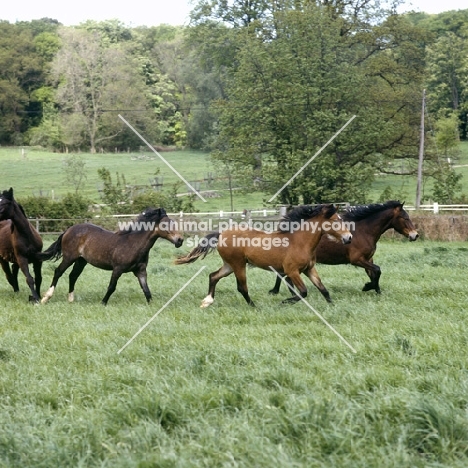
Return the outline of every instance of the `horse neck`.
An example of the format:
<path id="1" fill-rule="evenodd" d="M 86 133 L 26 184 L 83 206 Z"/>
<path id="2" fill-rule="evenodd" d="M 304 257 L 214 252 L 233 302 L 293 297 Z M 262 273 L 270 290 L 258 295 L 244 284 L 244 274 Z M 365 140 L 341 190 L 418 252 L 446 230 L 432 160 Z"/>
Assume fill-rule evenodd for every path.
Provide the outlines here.
<path id="1" fill-rule="evenodd" d="M 306 249 L 311 251 L 315 250 L 319 242 L 323 231 L 317 229 L 316 232 L 304 231 L 300 231 L 293 235 L 293 242 L 302 247 L 302 249 Z"/>
<path id="2" fill-rule="evenodd" d="M 360 229 L 365 230 L 366 234 L 371 235 L 376 243 L 380 238 L 386 231 L 392 227 L 393 216 L 393 212 L 394 211 L 390 210 L 387 215 L 387 211 L 381 212 L 368 218 L 363 219 L 356 222 L 356 231 Z"/>
<path id="3" fill-rule="evenodd" d="M 15 203 L 13 203 L 13 214 L 10 219 L 12 222 L 16 230 L 22 234 L 29 237 L 36 237 L 35 234 L 36 234 L 28 219 L 25 216 L 19 206 Z"/>
<path id="4" fill-rule="evenodd" d="M 131 233 L 132 239 L 139 242 L 144 250 L 151 249 L 156 241 L 160 236 L 157 230 L 150 230 L 146 231 L 136 231 Z"/>

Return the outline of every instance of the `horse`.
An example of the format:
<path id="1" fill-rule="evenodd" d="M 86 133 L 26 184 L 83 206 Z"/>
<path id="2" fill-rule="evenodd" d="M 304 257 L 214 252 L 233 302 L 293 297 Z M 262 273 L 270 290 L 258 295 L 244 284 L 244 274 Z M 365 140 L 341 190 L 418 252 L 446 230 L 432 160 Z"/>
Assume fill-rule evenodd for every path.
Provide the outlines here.
<path id="1" fill-rule="evenodd" d="M 59 279 L 70 266 L 74 265 L 69 277 L 69 285 L 68 302 L 74 302 L 74 288 L 77 280 L 85 267 L 88 263 L 100 269 L 112 271 L 110 282 L 106 293 L 102 301 L 105 306 L 116 288 L 117 282 L 123 273 L 132 272 L 137 278 L 148 303 L 153 299 L 147 283 L 147 265 L 149 258 L 149 252 L 159 237 L 169 241 L 179 248 L 183 243 L 183 238 L 175 229 L 176 223 L 167 216 L 166 211 L 162 208 L 148 208 L 139 215 L 136 220 L 126 224 L 125 229 L 113 232 L 92 224 L 77 224 L 69 228 L 45 251 L 39 255 L 40 260 L 62 259 L 61 263 L 55 270 L 51 285 L 40 302 L 46 303 L 52 296 Z"/>
<path id="2" fill-rule="evenodd" d="M 344 221 L 350 223 L 353 236 L 353 241 L 346 245 L 337 245 L 325 236 L 321 238 L 316 251 L 316 263 L 335 265 L 342 264 L 351 264 L 365 269 L 370 281 L 363 286 L 363 291 L 375 290 L 379 295 L 381 291 L 379 281 L 381 274 L 381 268 L 373 262 L 373 257 L 376 251 L 376 245 L 383 233 L 392 228 L 412 241 L 416 241 L 419 235 L 408 214 L 403 207 L 405 202 L 391 200 L 384 203 L 380 203 L 348 207 L 343 216 Z M 281 278 L 277 278 L 274 288 L 269 291 L 270 294 L 278 294 L 281 283 Z"/>
<path id="3" fill-rule="evenodd" d="M 40 288 L 42 280 L 41 267 L 43 263 L 36 258 L 36 254 L 42 250 L 43 245 L 41 237 L 34 227 L 29 222 L 21 205 L 14 200 L 13 187 L 8 190 L 3 191 L 0 195 L 0 264 L 6 275 L 7 280 L 15 292 L 19 292 L 18 279 L 18 272 L 20 268 L 25 277 L 31 293 L 28 301 L 38 303 L 40 299 Z M 32 262 L 33 267 L 34 278 L 30 275 L 29 266 Z M 10 263 L 12 263 L 12 269 L 10 269 Z"/>
<path id="4" fill-rule="evenodd" d="M 209 275 L 209 287 L 208 294 L 201 303 L 201 308 L 207 307 L 214 302 L 215 288 L 220 279 L 234 273 L 237 281 L 237 289 L 251 307 L 255 305 L 249 295 L 246 280 L 246 268 L 247 264 L 288 276 L 299 291 L 300 297 L 296 294 L 283 303 L 294 303 L 307 296 L 307 289 L 300 275 L 304 272 L 320 291 L 327 301 L 331 302 L 330 296 L 314 267 L 315 250 L 323 234 L 327 233 L 343 243 L 351 243 L 352 235 L 348 229 L 344 227 L 334 205 L 329 204 L 315 206 L 303 205 L 290 212 L 279 224 L 279 231 L 267 232 L 254 229 L 242 230 L 240 227 L 212 233 L 205 236 L 193 250 L 185 256 L 177 259 L 175 264 L 185 264 L 194 262 L 201 256 L 205 257 L 210 251 L 217 250 L 223 261 L 223 267 Z"/>

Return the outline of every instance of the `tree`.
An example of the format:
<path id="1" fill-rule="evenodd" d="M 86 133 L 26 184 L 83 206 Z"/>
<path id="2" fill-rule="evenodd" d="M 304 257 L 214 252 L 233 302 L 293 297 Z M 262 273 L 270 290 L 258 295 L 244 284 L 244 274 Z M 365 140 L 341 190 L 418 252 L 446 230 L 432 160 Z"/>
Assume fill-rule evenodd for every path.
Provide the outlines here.
<path id="1" fill-rule="evenodd" d="M 62 121 L 65 137 L 69 136 L 72 129 L 74 137 L 70 139 L 76 147 L 87 144 L 93 154 L 99 145 L 104 145 L 123 131 L 122 124 L 116 115 L 118 110 L 134 109 L 140 112 L 135 114 L 135 121 L 142 123 L 147 116 L 144 111 L 147 107 L 143 80 L 135 65 L 133 58 L 118 44 L 107 45 L 98 31 L 89 32 L 83 29 L 71 28 L 61 28 L 60 33 L 62 47 L 56 56 L 53 65 L 52 72 L 58 85 L 56 100 L 63 114 Z M 80 136 L 79 141 L 74 140 L 76 136 Z"/>
<path id="2" fill-rule="evenodd" d="M 227 147 L 226 157 L 238 159 L 240 166 L 250 166 L 263 182 L 263 188 L 274 194 L 354 113 L 358 116 L 351 128 L 338 138 L 279 195 L 278 201 L 289 204 L 346 200 L 352 202 L 364 202 L 376 167 L 389 159 L 416 155 L 419 117 L 414 98 L 415 92 L 422 79 L 424 50 L 418 40 L 420 31 L 402 18 L 392 16 L 376 26 L 368 25 L 365 31 L 362 23 L 356 25 L 345 16 L 336 15 L 336 11 L 308 4 L 302 8 L 285 8 L 260 26 L 255 24 L 255 34 L 246 33 L 238 37 L 237 67 L 232 73 L 227 90 L 228 98 L 219 102 L 219 145 Z M 413 154 L 407 150 L 414 147 Z"/>
<path id="3" fill-rule="evenodd" d="M 33 101 L 33 93 L 45 84 L 45 65 L 47 61 L 40 48 L 40 41 L 37 28 L 37 23 L 25 23 L 11 24 L 5 21 L 0 21 L 0 139 L 0 143 L 15 144 L 24 144 L 24 134 L 32 125 L 37 124 L 40 117 L 40 110 Z"/>
<path id="4" fill-rule="evenodd" d="M 67 157 L 64 161 L 64 165 L 63 169 L 65 176 L 65 180 L 67 184 L 71 185 L 74 189 L 76 194 L 78 194 L 79 190 L 83 188 L 84 184 L 86 183 L 87 177 L 85 169 L 86 164 L 82 157 L 78 155 L 74 155 Z"/>

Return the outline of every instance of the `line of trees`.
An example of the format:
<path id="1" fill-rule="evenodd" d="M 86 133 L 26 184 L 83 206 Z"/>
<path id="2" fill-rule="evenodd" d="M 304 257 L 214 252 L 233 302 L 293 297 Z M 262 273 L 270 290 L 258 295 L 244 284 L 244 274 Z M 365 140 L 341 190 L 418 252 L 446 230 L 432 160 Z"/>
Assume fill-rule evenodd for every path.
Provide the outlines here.
<path id="1" fill-rule="evenodd" d="M 428 107 L 439 144 L 427 144 L 426 172 L 442 184 L 453 185 L 453 172 L 443 160 L 452 155 L 458 138 L 468 138 L 468 9 L 433 15 L 419 13 L 396 15 L 395 4 L 372 0 L 283 0 L 246 2 L 242 0 L 201 0 L 193 7 L 191 26 L 128 27 L 118 21 L 88 21 L 77 27 L 64 27 L 55 20 L 46 18 L 29 22 L 0 23 L 0 145 L 40 145 L 60 151 L 134 149 L 142 143 L 116 116 L 123 113 L 153 144 L 208 149 L 220 170 L 228 174 L 230 182 L 273 193 L 354 114 L 359 117 L 279 197 L 280 203 L 319 202 L 341 199 L 363 203 L 376 171 L 412 173 L 416 167 L 422 89 L 427 88 Z"/>

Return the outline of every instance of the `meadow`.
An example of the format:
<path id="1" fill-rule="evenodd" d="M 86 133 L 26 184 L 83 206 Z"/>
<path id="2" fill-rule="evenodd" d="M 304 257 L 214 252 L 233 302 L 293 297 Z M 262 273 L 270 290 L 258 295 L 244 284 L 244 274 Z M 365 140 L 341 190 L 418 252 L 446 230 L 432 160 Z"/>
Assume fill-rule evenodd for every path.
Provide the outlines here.
<path id="1" fill-rule="evenodd" d="M 0 148 L 0 186 L 2 190 L 11 186 L 15 188 L 16 197 L 20 199 L 32 195 L 58 198 L 75 189 L 65 181 L 64 162 L 69 155 L 49 152 L 36 148 Z M 145 186 L 149 187 L 150 180 L 158 177 L 163 179 L 163 190 L 170 190 L 171 186 L 181 180 L 153 152 L 143 150 L 138 152 L 97 154 L 81 153 L 80 155 L 85 163 L 86 182 L 80 193 L 95 203 L 101 203 L 99 189 L 103 186 L 97 172 L 102 167 L 109 169 L 115 183 L 117 173 L 125 176 L 126 182 L 137 190 Z M 209 159 L 208 154 L 200 151 L 183 150 L 160 153 L 189 182 L 205 195 L 206 203 L 196 196 L 194 206 L 200 212 L 225 210 L 230 211 L 230 201 L 227 180 L 216 172 Z M 406 200 L 408 204 L 414 204 L 416 189 L 416 177 L 411 176 L 389 175 L 377 174 L 368 196 L 368 202 L 377 202 L 384 191 L 389 187 L 394 198 Z M 259 209 L 272 206 L 265 203 L 272 194 L 239 190 L 234 190 L 234 211 L 246 209 Z M 468 142 L 462 142 L 455 164 L 455 170 L 464 176 L 462 180 L 465 195 L 468 195 Z M 425 180 L 424 188 L 425 194 L 430 194 L 432 189 L 431 180 Z M 188 193 L 188 188 L 181 181 L 178 193 Z M 210 184 L 205 180 L 210 172 L 217 180 Z M 205 192 L 216 190 L 216 197 L 211 197 Z M 348 200 L 336 200 L 342 202 Z"/>
<path id="2" fill-rule="evenodd" d="M 382 267 L 381 294 L 360 292 L 367 278 L 361 268 L 319 265 L 319 272 L 335 303 L 327 304 L 311 284 L 307 299 L 358 352 L 354 353 L 302 303 L 286 307 L 279 302 L 289 295 L 284 288 L 278 297 L 267 295 L 274 282 L 273 274 L 256 269 L 248 270 L 248 284 L 257 308 L 249 308 L 236 290 L 233 276 L 219 282 L 215 303 L 209 309 L 199 310 L 200 301 L 206 294 L 209 274 L 221 265 L 217 253 L 191 265 L 173 266 L 175 255 L 188 251 L 185 245 L 178 250 L 165 241 L 158 241 L 152 251 L 148 270 L 153 302 L 148 306 L 133 274 L 123 276 L 107 307 L 100 304 L 111 274 L 88 266 L 77 283 L 74 304 L 66 303 L 67 279 L 63 276 L 50 303 L 39 307 L 27 303 L 28 291 L 22 278 L 20 293 L 14 294 L 0 274 L 0 467 L 271 467 L 466 467 L 468 463 L 468 372 L 466 356 L 468 325 L 466 320 L 468 257 L 467 243 L 414 242 L 398 239 L 381 241 L 374 261 Z M 121 347 L 205 264 L 207 268 L 119 354 Z M 55 264 L 44 263 L 44 289 L 50 284 Z"/>

